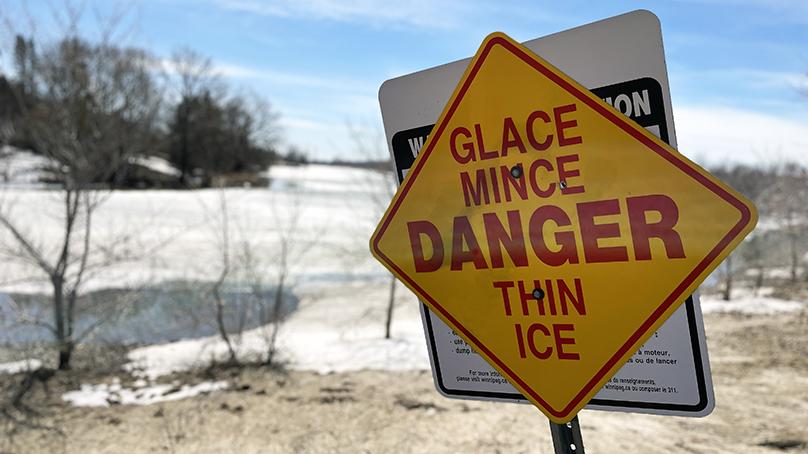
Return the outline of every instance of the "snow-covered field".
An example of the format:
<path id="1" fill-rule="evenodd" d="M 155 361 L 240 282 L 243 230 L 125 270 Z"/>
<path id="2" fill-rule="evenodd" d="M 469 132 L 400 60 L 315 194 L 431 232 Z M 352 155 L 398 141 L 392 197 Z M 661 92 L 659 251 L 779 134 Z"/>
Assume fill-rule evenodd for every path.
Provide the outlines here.
<path id="1" fill-rule="evenodd" d="M 287 285 L 301 300 L 299 310 L 283 325 L 279 341 L 280 358 L 292 369 L 326 372 L 366 369 L 412 370 L 429 368 L 415 297 L 399 285 L 397 310 L 392 339 L 383 340 L 383 317 L 389 285 L 386 271 L 371 258 L 366 243 L 384 207 L 376 201 L 383 200 L 389 188 L 377 172 L 341 167 L 312 165 L 297 167 L 273 167 L 269 174 L 273 185 L 268 189 L 241 189 L 186 191 L 118 191 L 110 194 L 97 213 L 93 240 L 98 247 L 119 246 L 123 240 L 127 246 L 147 251 L 140 260 L 120 264 L 101 272 L 88 281 L 85 290 L 122 287 L 156 286 L 169 281 L 215 280 L 221 268 L 222 213 L 227 213 L 231 242 L 250 247 L 270 285 L 279 267 L 277 257 L 284 241 L 295 256 L 289 264 Z M 224 344 L 215 336 L 137 348 L 130 352 L 127 368 L 153 385 L 164 375 L 204 365 L 227 354 Z M 42 222 L 56 217 L 60 202 L 58 193 L 30 187 L 3 190 L 2 206 L 13 213 L 13 219 L 27 230 L 36 232 L 36 241 L 53 252 L 61 229 L 57 222 Z M 151 393 L 112 384 L 86 385 L 65 398 L 80 405 L 108 403 L 102 394 L 127 396 L 119 403 L 138 403 L 156 401 Z M 36 277 L 36 269 L 24 261 L 2 261 L 3 292 L 48 292 L 47 282 Z M 247 358 L 262 354 L 266 348 L 264 328 L 246 331 L 237 341 L 239 353 Z M 18 372 L 23 362 L 0 366 L 0 371 Z"/>
<path id="2" fill-rule="evenodd" d="M 362 370 L 427 370 L 429 365 L 416 298 L 400 285 L 391 340 L 383 339 L 383 320 L 388 288 L 387 272 L 370 257 L 366 243 L 384 207 L 377 202 L 388 197 L 384 179 L 374 172 L 342 167 L 312 165 L 297 167 L 274 166 L 270 173 L 272 184 L 270 189 L 241 189 L 186 191 L 120 191 L 112 193 L 98 211 L 93 239 L 98 246 L 114 245 L 146 252 L 141 259 L 117 265 L 94 276 L 87 284 L 88 289 L 150 285 L 176 280 L 214 280 L 220 270 L 221 218 L 226 211 L 233 243 L 247 245 L 270 280 L 278 270 L 278 254 L 283 242 L 299 254 L 289 265 L 289 286 L 300 299 L 300 306 L 282 326 L 279 339 L 280 356 L 290 369 L 323 373 Z M 130 351 L 126 368 L 139 380 L 128 388 L 118 382 L 87 384 L 63 397 L 76 405 L 145 404 L 186 397 L 227 387 L 223 382 L 206 382 L 188 387 L 165 381 L 166 376 L 226 358 L 226 347 L 216 336 L 141 347 Z M 40 189 L 18 187 L 2 190 L 0 207 L 14 211 L 14 221 L 36 232 L 37 241 L 47 249 L 55 247 L 54 239 L 59 239 L 59 225 L 52 221 L 58 210 L 58 194 Z M 702 302 L 704 313 L 731 312 L 756 315 L 794 312 L 805 309 L 805 303 L 763 296 L 742 298 L 727 302 L 705 297 Z M 0 292 L 39 292 L 48 290 L 43 280 L 29 279 L 35 270 L 25 262 L 3 260 L 0 272 L 4 279 Z M 258 356 L 266 350 L 265 329 L 260 327 L 245 332 L 236 342 L 243 357 Z M 25 367 L 39 367 L 39 363 L 0 364 L 0 373 L 18 371 Z"/>
<path id="3" fill-rule="evenodd" d="M 279 343 L 280 359 L 292 369 L 315 371 L 322 374 L 366 369 L 393 370 L 416 370 L 429 368 L 428 359 L 415 297 L 400 286 L 392 338 L 388 340 L 383 338 L 383 312 L 385 308 L 387 286 L 352 282 L 341 285 L 318 286 L 323 291 L 303 296 L 300 309 L 282 325 Z M 153 380 L 166 375 L 206 364 L 213 358 L 224 359 L 227 352 L 225 346 L 217 336 L 138 348 L 129 353 L 130 362 L 127 366 L 134 375 Z M 262 327 L 244 333 L 239 344 L 239 352 L 246 357 L 262 353 L 265 346 Z"/>
<path id="4" fill-rule="evenodd" d="M 383 268 L 370 259 L 367 249 L 367 240 L 384 207 L 375 207 L 372 200 L 386 191 L 378 174 L 357 169 L 313 165 L 300 167 L 274 167 L 270 172 L 271 188 L 182 191 L 168 190 L 138 191 L 118 191 L 110 193 L 94 217 L 93 242 L 98 251 L 111 249 L 140 259 L 119 264 L 95 275 L 85 285 L 85 290 L 123 286 L 153 285 L 163 281 L 182 279 L 215 279 L 219 271 L 222 214 L 227 213 L 231 240 L 236 244 L 247 243 L 255 256 L 272 271 L 282 238 L 287 238 L 294 251 L 306 251 L 294 260 L 294 275 L 300 282 L 339 281 L 354 277 L 377 278 L 383 275 Z M 58 218 L 63 201 L 59 192 L 33 188 L 4 188 L 0 193 L 0 208 L 26 232 L 33 231 L 32 238 L 53 256 L 63 228 Z M 4 260 L 2 266 L 2 290 L 8 292 L 32 292 L 47 290 L 46 281 L 35 279 L 35 269 L 25 262 Z"/>

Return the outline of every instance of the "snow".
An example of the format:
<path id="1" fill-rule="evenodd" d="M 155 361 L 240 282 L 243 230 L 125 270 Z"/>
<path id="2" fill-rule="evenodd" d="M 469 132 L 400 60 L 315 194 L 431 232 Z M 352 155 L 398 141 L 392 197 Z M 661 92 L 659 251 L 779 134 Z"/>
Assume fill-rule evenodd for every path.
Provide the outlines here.
<path id="1" fill-rule="evenodd" d="M 383 312 L 388 284 L 364 285 L 345 283 L 341 285 L 330 285 L 328 295 L 322 295 L 323 286 L 312 288 L 302 295 L 300 308 L 282 325 L 278 343 L 280 359 L 289 369 L 314 371 L 322 374 L 366 369 L 387 370 L 426 370 L 430 367 L 416 299 L 402 287 L 397 290 L 400 295 L 394 318 L 392 339 L 383 339 L 382 310 Z M 167 375 L 207 364 L 213 359 L 221 361 L 227 358 L 226 345 L 217 337 L 204 338 L 142 347 L 130 351 L 126 368 L 136 376 L 153 381 Z M 263 327 L 244 332 L 239 344 L 239 354 L 246 358 L 259 358 L 266 350 L 266 332 Z"/>
<path id="2" fill-rule="evenodd" d="M 14 187 L 33 186 L 38 185 L 43 168 L 47 167 L 51 162 L 46 158 L 27 151 L 21 151 L 9 146 L 0 146 L 0 184 L 6 187 Z"/>
<path id="3" fill-rule="evenodd" d="M 393 339 L 384 339 L 381 314 L 387 287 L 385 283 L 361 286 L 357 283 L 346 282 L 338 285 L 331 285 L 329 294 L 324 295 L 319 291 L 310 290 L 308 295 L 302 296 L 300 309 L 291 316 L 282 327 L 279 345 L 282 359 L 291 370 L 313 371 L 322 374 L 360 370 L 429 370 L 430 367 L 416 299 L 401 286 L 394 321 Z M 141 347 L 129 353 L 130 363 L 126 366 L 135 375 L 153 381 L 167 375 L 207 364 L 213 358 L 223 360 L 227 354 L 224 344 L 216 337 Z M 787 301 L 765 296 L 736 298 L 727 302 L 711 296 L 701 298 L 703 313 L 736 313 L 754 315 L 770 315 L 795 312 L 806 309 L 806 304 L 795 301 Z M 265 346 L 262 328 L 245 332 L 240 344 L 240 354 L 246 357 L 263 353 Z"/>
<path id="4" fill-rule="evenodd" d="M 207 381 L 193 385 L 165 384 L 129 388 L 121 386 L 120 381 L 114 380 L 112 384 L 82 384 L 79 390 L 67 392 L 62 395 L 62 399 L 74 406 L 81 407 L 107 407 L 113 404 L 128 405 L 149 405 L 162 402 L 178 400 L 225 389 L 229 386 L 226 381 Z"/>
<path id="5" fill-rule="evenodd" d="M 384 339 L 382 319 L 386 295 L 389 290 L 387 282 L 368 283 L 353 281 L 334 284 L 305 286 L 302 291 L 300 308 L 282 326 L 278 344 L 280 359 L 289 369 L 312 371 L 322 374 L 360 370 L 426 370 L 430 367 L 416 298 L 399 285 L 392 339 Z M 181 341 L 138 348 L 129 352 L 126 369 L 138 378 L 131 390 L 115 385 L 82 385 L 81 389 L 64 395 L 64 399 L 78 406 L 108 406 L 111 398 L 117 403 L 142 405 L 185 397 L 214 389 L 192 388 L 163 396 L 164 392 L 177 386 L 163 384 L 146 386 L 174 373 L 206 365 L 212 360 L 224 360 L 228 357 L 225 345 L 217 336 L 205 338 Z M 263 327 L 244 332 L 238 343 L 238 351 L 242 358 L 259 357 L 266 349 L 266 333 Z"/>
<path id="6" fill-rule="evenodd" d="M 283 324 L 279 342 L 281 360 L 292 370 L 313 371 L 322 374 L 360 370 L 429 370 L 430 367 L 416 299 L 404 287 L 399 287 L 392 339 L 383 339 L 382 313 L 388 288 L 385 282 L 372 283 L 344 282 L 343 283 L 308 287 L 301 297 L 301 307 Z M 211 359 L 224 360 L 228 351 L 217 336 L 142 347 L 131 351 L 128 356 L 130 362 L 126 367 L 136 376 L 152 382 L 168 375 L 208 364 Z M 701 299 L 703 313 L 735 313 L 755 315 L 769 315 L 794 312 L 806 309 L 805 303 L 777 299 L 767 296 L 736 298 L 728 302 L 707 295 Z M 264 333 L 259 328 L 244 333 L 240 343 L 239 353 L 245 357 L 257 356 L 265 352 Z M 101 396 L 101 391 L 88 387 L 84 394 L 90 400 L 93 389 Z"/>
<path id="7" fill-rule="evenodd" d="M 319 165 L 308 165 L 304 166 L 274 166 L 270 168 L 268 175 L 274 188 L 300 188 L 308 192 L 346 193 L 351 192 L 366 193 L 370 190 L 383 189 L 388 184 L 392 184 L 386 174 L 366 169 L 348 167 Z"/>
<path id="8" fill-rule="evenodd" d="M 29 151 L 24 151 L 8 146 L 1 146 L 0 151 L 0 183 L 17 187 L 32 186 L 40 186 L 39 182 L 42 176 L 42 170 L 47 167 L 52 166 L 52 160 Z M 131 162 L 162 174 L 178 176 L 180 172 L 167 160 L 156 156 L 132 157 Z"/>
<path id="9" fill-rule="evenodd" d="M 85 284 L 84 291 L 103 288 L 153 286 L 170 281 L 215 280 L 220 270 L 219 229 L 222 203 L 225 199 L 234 245 L 245 241 L 268 280 L 277 273 L 277 247 L 291 228 L 290 244 L 305 252 L 298 262 L 290 264 L 287 286 L 300 300 L 298 308 L 282 326 L 278 340 L 279 359 L 290 369 L 329 373 L 368 369 L 387 370 L 429 370 L 429 361 L 416 297 L 399 285 L 391 339 L 384 339 L 383 323 L 389 289 L 389 273 L 369 256 L 367 241 L 385 206 L 377 204 L 379 200 L 389 200 L 389 182 L 377 171 L 311 164 L 307 166 L 273 166 L 269 172 L 271 188 L 182 191 L 162 190 L 112 192 L 96 213 L 93 240 L 97 246 L 111 245 L 118 252 L 147 251 L 143 259 L 127 262 L 98 272 Z M 81 389 L 64 394 L 64 399 L 74 405 L 146 404 L 182 398 L 227 387 L 226 382 L 207 382 L 191 386 L 159 382 L 172 374 L 227 359 L 227 348 L 217 336 L 139 347 L 129 352 L 126 369 L 139 380 L 129 387 L 113 384 L 83 384 Z M 60 226 L 57 215 L 62 202 L 58 192 L 32 188 L 8 188 L 0 193 L 0 204 L 24 230 L 36 232 L 35 242 L 51 253 L 58 244 Z M 728 302 L 709 297 L 701 299 L 704 313 L 770 314 L 805 310 L 804 302 L 778 300 L 765 293 L 757 297 L 740 297 Z M 25 280 L 37 271 L 24 261 L 0 260 L 1 292 L 47 292 L 47 280 Z M 258 327 L 234 338 L 241 358 L 260 359 L 266 351 L 267 327 Z M 0 373 L 13 373 L 23 367 L 40 367 L 32 361 L 0 364 Z M 32 168 L 17 163 L 15 169 Z"/>
<path id="10" fill-rule="evenodd" d="M 703 313 L 733 313 L 749 315 L 774 315 L 780 313 L 794 313 L 808 308 L 804 303 L 796 301 L 791 301 L 774 298 L 766 296 L 750 296 L 748 297 L 734 297 L 729 301 L 725 301 L 721 299 L 713 297 L 702 297 L 701 301 L 701 305 Z"/>
<path id="11" fill-rule="evenodd" d="M 770 278 L 789 279 L 791 278 L 791 267 L 771 267 L 766 269 L 766 277 Z M 803 272 L 803 267 L 799 266 L 796 269 L 797 276 L 802 276 L 804 271 Z"/>
<path id="12" fill-rule="evenodd" d="M 388 289 L 387 272 L 370 257 L 366 243 L 384 207 L 373 202 L 390 196 L 388 182 L 379 172 L 345 167 L 311 165 L 307 166 L 274 166 L 269 172 L 271 188 L 182 191 L 118 191 L 110 193 L 95 215 L 94 243 L 150 252 L 145 260 L 125 263 L 102 271 L 85 283 L 85 291 L 114 287 L 154 286 L 170 280 L 214 280 L 218 273 L 218 223 L 222 198 L 226 199 L 228 218 L 236 241 L 249 241 L 251 252 L 263 262 L 262 274 L 275 276 L 278 245 L 285 228 L 294 225 L 291 242 L 309 251 L 299 262 L 291 264 L 289 287 L 301 298 L 300 307 L 283 326 L 278 342 L 280 359 L 292 369 L 317 371 L 323 373 L 371 368 L 382 369 L 427 369 L 429 365 L 415 297 L 400 286 L 392 339 L 383 339 L 383 319 Z M 142 380 L 138 389 L 154 389 L 161 377 L 226 358 L 226 347 L 216 336 L 141 347 L 130 352 L 127 369 Z M 59 236 L 60 223 L 42 221 L 53 219 L 61 204 L 59 192 L 28 188 L 16 188 L 2 193 L 6 208 L 11 210 L 16 223 L 37 233 L 36 241 L 46 250 L 55 250 Z M 23 279 L 37 272 L 23 261 L 2 261 L 0 271 L 6 282 L 0 290 L 4 292 L 47 292 L 47 281 Z M 130 401 L 130 390 L 86 383 L 81 389 L 64 397 L 75 404 L 104 404 L 114 392 L 125 403 Z M 237 345 L 242 358 L 259 357 L 266 351 L 266 329 L 258 328 L 244 333 Z M 150 394 L 142 392 L 139 402 L 151 402 Z"/>
<path id="13" fill-rule="evenodd" d="M 284 325 L 280 345 L 281 352 L 285 352 L 284 358 L 292 369 L 316 371 L 320 373 L 341 372 L 368 369 L 391 370 L 427 370 L 430 366 L 416 297 L 399 285 L 400 301 L 394 315 L 392 339 L 383 339 L 383 312 L 386 302 L 387 282 L 359 292 L 347 285 L 341 293 L 304 306 Z M 363 320 L 365 314 L 372 315 Z"/>
<path id="14" fill-rule="evenodd" d="M 131 160 L 133 163 L 149 169 L 155 172 L 167 175 L 178 176 L 182 173 L 177 169 L 167 160 L 156 156 L 150 156 L 146 157 L 136 157 Z"/>
<path id="15" fill-rule="evenodd" d="M 367 252 L 367 241 L 384 207 L 373 207 L 373 201 L 388 193 L 383 181 L 377 172 L 323 165 L 273 167 L 270 172 L 271 188 L 183 190 L 112 191 L 95 213 L 92 241 L 97 251 L 105 250 L 121 254 L 143 251 L 142 257 L 100 270 L 84 283 L 84 292 L 108 288 L 154 286 L 166 281 L 215 280 L 219 272 L 219 254 L 221 199 L 225 198 L 234 246 L 249 241 L 251 251 L 266 267 L 266 275 L 274 275 L 278 245 L 285 230 L 293 229 L 291 240 L 299 249 L 307 249 L 308 253 L 295 264 L 294 276 L 302 282 L 342 280 L 348 275 L 375 278 L 383 276 L 387 273 Z M 59 221 L 63 203 L 60 192 L 37 189 L 21 188 L 0 192 L 0 206 L 22 230 L 35 232 L 31 239 L 51 256 L 57 251 L 62 225 Z M 1 291 L 27 293 L 48 292 L 48 283 L 30 262 L 6 260 L 0 262 Z M 0 242 L 6 241 L 7 232 L 0 231 Z"/>
<path id="16" fill-rule="evenodd" d="M 26 359 L 24 360 L 4 363 L 0 363 L 0 374 L 14 374 L 22 372 L 31 371 L 39 369 L 42 365 L 41 361 L 37 359 Z"/>
<path id="17" fill-rule="evenodd" d="M 138 348 L 128 352 L 129 363 L 123 367 L 137 377 L 143 377 L 151 381 L 166 375 L 191 369 L 208 361 L 223 358 L 227 352 L 225 344 L 216 337 L 207 337 L 207 338 L 187 340 Z"/>

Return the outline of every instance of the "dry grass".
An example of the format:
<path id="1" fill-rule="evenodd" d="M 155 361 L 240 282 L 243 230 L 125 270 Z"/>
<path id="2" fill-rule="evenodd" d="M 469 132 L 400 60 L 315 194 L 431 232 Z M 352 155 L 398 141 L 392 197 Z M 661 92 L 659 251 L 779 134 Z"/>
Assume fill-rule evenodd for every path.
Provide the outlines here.
<path id="1" fill-rule="evenodd" d="M 552 452 L 546 419 L 535 409 L 525 405 L 449 400 L 437 395 L 429 372 L 366 372 L 323 375 L 296 372 L 286 373 L 262 368 L 209 370 L 203 378 L 229 379 L 232 389 L 191 399 L 143 407 L 134 406 L 87 409 L 67 407 L 59 401 L 60 392 L 75 385 L 77 378 L 54 377 L 49 395 L 37 387 L 27 402 L 41 413 L 30 420 L 55 430 L 17 426 L 11 436 L 0 437 L 0 452 L 136 453 L 375 452 Z M 808 315 L 795 314 L 764 317 L 709 315 L 705 317 L 717 402 L 715 413 L 703 419 L 697 419 L 586 411 L 580 415 L 586 448 L 591 452 L 664 452 L 743 453 L 808 452 Z M 0 430 L 9 430 L 9 424 L 0 422 Z"/>

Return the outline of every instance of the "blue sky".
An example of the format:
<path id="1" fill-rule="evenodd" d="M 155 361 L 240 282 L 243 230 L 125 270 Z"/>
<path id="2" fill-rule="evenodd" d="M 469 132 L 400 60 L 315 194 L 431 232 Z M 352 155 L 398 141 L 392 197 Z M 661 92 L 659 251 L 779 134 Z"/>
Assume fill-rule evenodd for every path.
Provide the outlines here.
<path id="1" fill-rule="evenodd" d="M 503 31 L 521 42 L 639 8 L 649 9 L 661 19 L 680 151 L 707 164 L 729 159 L 757 163 L 772 159 L 801 158 L 808 153 L 808 93 L 800 94 L 800 88 L 808 91 L 808 0 L 672 0 L 660 2 L 564 2 L 390 1 L 362 0 L 353 2 L 325 0 L 271 1 L 247 0 L 142 0 L 131 7 L 127 22 L 133 24 L 126 43 L 146 48 L 159 57 L 168 57 L 174 49 L 185 45 L 211 57 L 221 73 L 237 85 L 264 95 L 281 115 L 284 146 L 296 145 L 316 158 L 356 158 L 349 136 L 349 126 L 372 138 L 382 130 L 376 90 L 385 79 L 471 56 L 488 32 Z M 53 26 L 50 11 L 58 1 L 27 1 L 27 8 L 45 35 Z M 87 1 L 83 33 L 91 37 L 98 32 L 93 16 L 109 14 L 114 2 Z M 10 7 L 4 15 L 19 28 L 22 22 Z"/>

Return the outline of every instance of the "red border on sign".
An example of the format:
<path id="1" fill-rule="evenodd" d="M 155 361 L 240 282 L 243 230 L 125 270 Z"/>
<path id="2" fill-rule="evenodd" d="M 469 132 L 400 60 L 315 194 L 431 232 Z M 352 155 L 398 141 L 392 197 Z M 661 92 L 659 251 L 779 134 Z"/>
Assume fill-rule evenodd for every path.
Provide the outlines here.
<path id="1" fill-rule="evenodd" d="M 425 299 L 447 320 L 470 340 L 478 350 L 482 351 L 516 382 L 535 400 L 541 403 L 548 412 L 558 417 L 567 416 L 580 402 L 667 310 L 673 304 L 682 297 L 684 292 L 695 280 L 741 232 L 752 220 L 752 213 L 745 204 L 721 187 L 687 164 L 630 124 L 627 120 L 572 84 L 532 57 L 522 49 L 499 35 L 489 40 L 470 70 L 437 130 L 433 132 L 428 147 L 422 151 L 420 158 L 401 189 L 401 193 L 387 215 L 372 243 L 373 250 L 414 289 Z M 433 150 L 435 145 L 491 50 L 496 45 L 500 45 L 515 55 L 562 88 L 583 102 L 698 182 L 739 210 L 741 218 L 718 243 L 604 365 L 593 376 L 567 406 L 557 411 L 552 407 L 499 358 L 462 325 L 443 307 L 380 250 L 378 243 Z"/>

